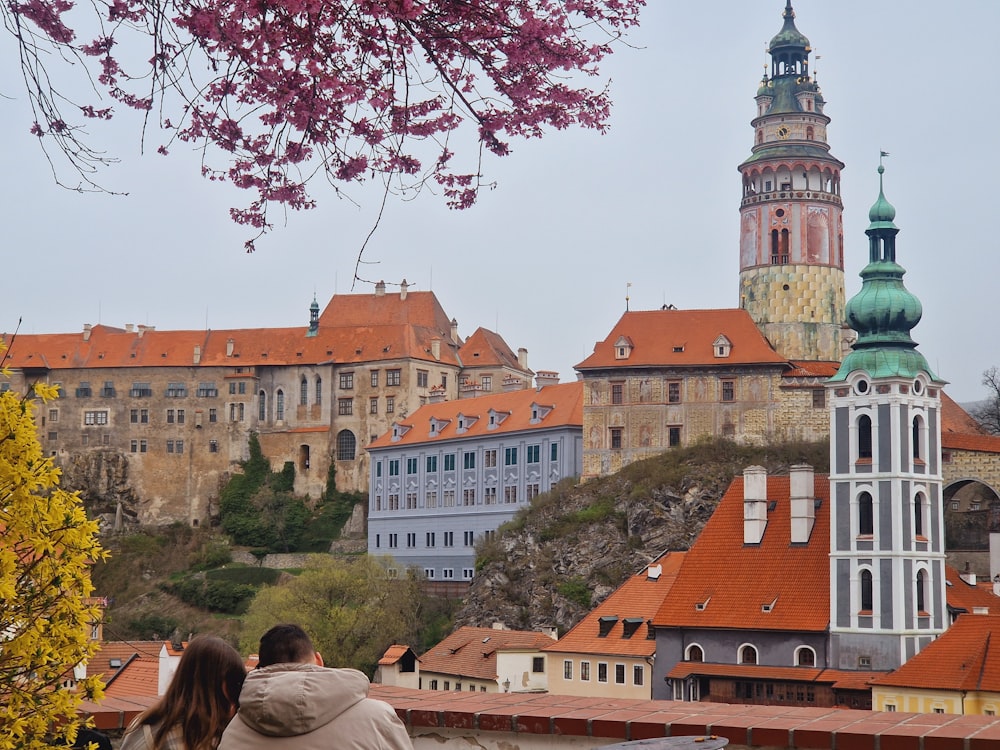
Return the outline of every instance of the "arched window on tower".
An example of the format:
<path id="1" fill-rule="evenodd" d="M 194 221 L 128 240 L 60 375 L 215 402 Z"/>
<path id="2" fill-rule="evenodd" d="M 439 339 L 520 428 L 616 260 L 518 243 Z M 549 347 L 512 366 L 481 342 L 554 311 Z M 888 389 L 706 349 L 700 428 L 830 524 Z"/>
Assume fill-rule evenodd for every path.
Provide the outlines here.
<path id="1" fill-rule="evenodd" d="M 771 263 L 776 265 L 779 261 L 779 233 L 777 229 L 771 231 Z"/>
<path id="2" fill-rule="evenodd" d="M 780 256 L 781 254 L 780 262 L 784 264 L 788 263 L 789 261 L 790 234 L 788 229 L 781 229 L 780 250 Z"/>
<path id="3" fill-rule="evenodd" d="M 916 577 L 916 607 L 918 614 L 927 614 L 926 603 L 926 575 L 924 570 L 918 570 Z"/>
<path id="4" fill-rule="evenodd" d="M 806 140 L 814 140 L 814 129 L 811 125 L 806 128 Z M 809 101 L 810 108 L 813 102 Z"/>
<path id="5" fill-rule="evenodd" d="M 320 376 L 316 376 L 315 381 L 315 404 L 318 406 L 322 404 L 322 379 Z"/>
<path id="6" fill-rule="evenodd" d="M 873 501 L 872 495 L 867 492 L 862 492 L 858 497 L 858 532 L 859 536 L 874 536 L 874 524 Z"/>
<path id="7" fill-rule="evenodd" d="M 857 442 L 858 450 L 858 459 L 866 459 L 870 460 L 872 457 L 872 421 L 869 415 L 861 415 L 858 420 Z"/>
<path id="8" fill-rule="evenodd" d="M 920 415 L 913 416 L 911 441 L 912 443 L 912 455 L 915 461 L 921 462 L 924 458 L 923 429 L 923 421 Z"/>
<path id="9" fill-rule="evenodd" d="M 303 375 L 300 382 L 300 400 L 299 402 L 301 406 L 306 406 L 308 403 L 308 385 L 306 377 Z"/>
<path id="10" fill-rule="evenodd" d="M 688 647 L 687 651 L 686 660 L 692 662 L 704 662 L 704 653 L 702 648 L 698 644 L 693 644 Z"/>
<path id="11" fill-rule="evenodd" d="M 914 531 L 916 537 L 924 537 L 924 498 L 923 494 L 918 492 L 915 496 L 913 503 L 914 525 Z"/>
<path id="12" fill-rule="evenodd" d="M 276 393 L 275 416 L 276 421 L 280 422 L 284 420 L 284 410 L 285 406 L 284 401 L 284 395 L 283 390 L 279 389 Z"/>
<path id="13" fill-rule="evenodd" d="M 346 429 L 341 431 L 337 435 L 337 461 L 343 461 L 354 460 L 356 451 L 356 439 L 354 433 Z"/>
<path id="14" fill-rule="evenodd" d="M 267 398 L 265 390 L 261 390 L 259 393 L 258 420 L 265 423 L 267 415 Z"/>
<path id="15" fill-rule="evenodd" d="M 865 569 L 860 572 L 859 580 L 860 590 L 860 608 L 863 613 L 871 613 L 873 610 L 873 578 L 870 570 Z"/>

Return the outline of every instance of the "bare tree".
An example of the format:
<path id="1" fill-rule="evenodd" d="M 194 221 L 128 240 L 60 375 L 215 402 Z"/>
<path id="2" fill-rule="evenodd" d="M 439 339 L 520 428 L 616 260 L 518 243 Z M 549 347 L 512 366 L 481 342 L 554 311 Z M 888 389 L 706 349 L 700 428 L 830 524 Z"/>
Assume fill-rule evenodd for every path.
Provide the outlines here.
<path id="1" fill-rule="evenodd" d="M 992 434 L 1000 435 L 1000 368 L 995 366 L 984 371 L 981 383 L 987 388 L 987 397 L 969 411 L 980 424 Z"/>

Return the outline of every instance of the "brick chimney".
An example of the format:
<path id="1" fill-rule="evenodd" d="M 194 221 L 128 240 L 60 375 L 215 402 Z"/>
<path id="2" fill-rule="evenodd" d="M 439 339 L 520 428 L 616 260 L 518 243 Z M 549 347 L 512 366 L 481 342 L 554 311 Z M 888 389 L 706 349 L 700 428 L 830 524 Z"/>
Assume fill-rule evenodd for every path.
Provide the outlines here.
<path id="1" fill-rule="evenodd" d="M 815 480 L 813 466 L 802 464 L 790 467 L 791 543 L 808 543 L 815 522 Z"/>
<path id="2" fill-rule="evenodd" d="M 520 347 L 517 353 L 518 363 L 519 367 L 523 370 L 528 370 L 528 351 L 525 347 Z"/>
<path id="3" fill-rule="evenodd" d="M 88 323 L 83 325 L 83 341 L 88 342 L 91 336 L 92 330 L 92 325 Z"/>
<path id="4" fill-rule="evenodd" d="M 744 481 L 744 544 L 760 544 L 767 522 L 767 472 L 765 468 L 760 466 L 750 466 L 743 471 Z"/>

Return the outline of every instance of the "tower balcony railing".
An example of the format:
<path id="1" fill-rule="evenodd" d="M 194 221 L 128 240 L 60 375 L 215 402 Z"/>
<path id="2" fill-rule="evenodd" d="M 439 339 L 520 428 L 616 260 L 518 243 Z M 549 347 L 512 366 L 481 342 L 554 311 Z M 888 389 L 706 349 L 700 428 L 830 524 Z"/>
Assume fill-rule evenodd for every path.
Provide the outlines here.
<path id="1" fill-rule="evenodd" d="M 753 205 L 759 203 L 777 200 L 808 199 L 827 202 L 842 206 L 841 198 L 838 194 L 815 190 L 783 190 L 760 193 L 750 193 L 745 195 L 741 202 L 741 206 Z"/>

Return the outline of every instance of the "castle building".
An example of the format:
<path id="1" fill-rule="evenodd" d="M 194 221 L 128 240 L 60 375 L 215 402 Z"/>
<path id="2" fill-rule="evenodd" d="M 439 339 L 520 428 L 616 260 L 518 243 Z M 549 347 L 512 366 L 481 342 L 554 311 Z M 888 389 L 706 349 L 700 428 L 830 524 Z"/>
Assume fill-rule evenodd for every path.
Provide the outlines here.
<path id="1" fill-rule="evenodd" d="M 372 294 L 335 295 L 322 311 L 314 299 L 306 327 L 162 332 L 148 326 L 118 328 L 86 325 L 82 333 L 3 336 L 12 345 L 5 358 L 11 378 L 0 378 L 0 387 L 24 391 L 33 381 L 59 385 L 61 396 L 38 415 L 42 444 L 62 469 L 64 487 L 81 490 L 91 510 L 111 523 L 133 521 L 145 524 L 206 522 L 218 513 L 218 495 L 222 484 L 246 457 L 250 433 L 258 434 L 262 450 L 276 471 L 289 461 L 295 466 L 295 492 L 313 497 L 321 495 L 334 467 L 338 490 L 367 491 L 368 455 L 363 448 L 433 396 L 458 400 L 466 358 L 485 365 L 471 368 L 476 377 L 494 367 L 511 388 L 526 388 L 532 380 L 524 352 L 518 359 L 498 335 L 480 328 L 469 352 L 433 292 L 413 292 L 403 281 L 398 294 L 387 293 L 381 281 Z"/>

